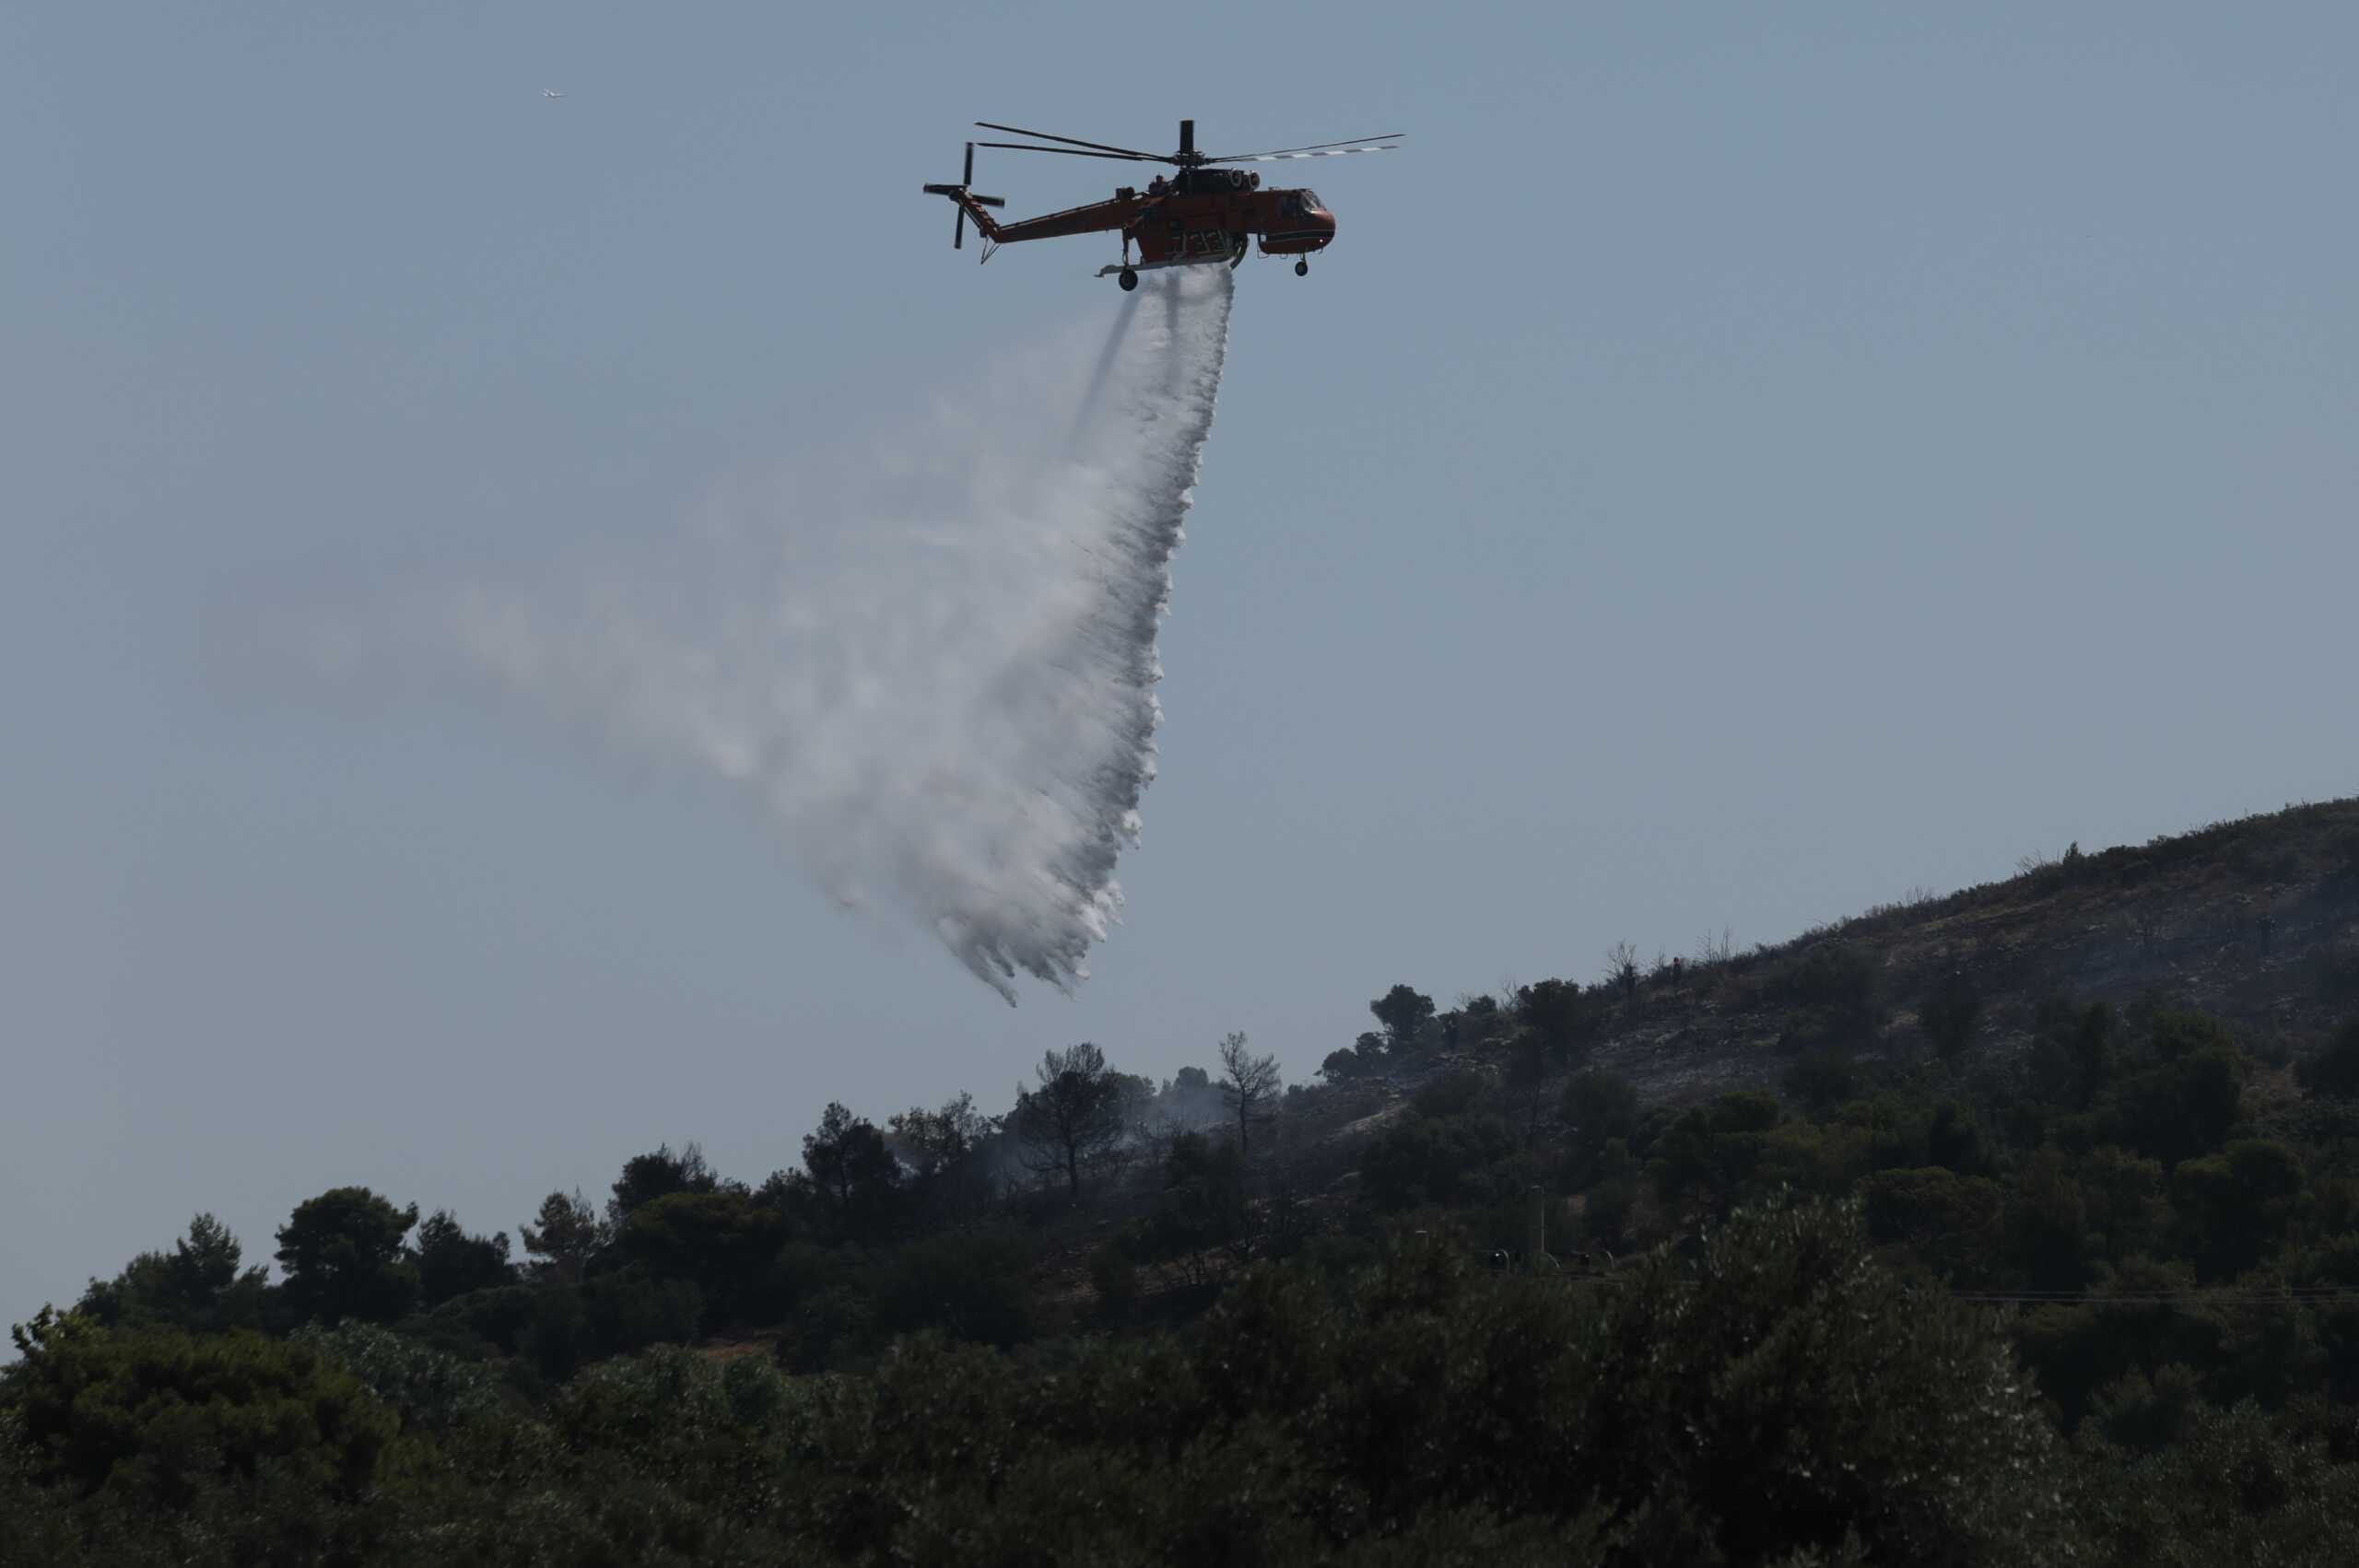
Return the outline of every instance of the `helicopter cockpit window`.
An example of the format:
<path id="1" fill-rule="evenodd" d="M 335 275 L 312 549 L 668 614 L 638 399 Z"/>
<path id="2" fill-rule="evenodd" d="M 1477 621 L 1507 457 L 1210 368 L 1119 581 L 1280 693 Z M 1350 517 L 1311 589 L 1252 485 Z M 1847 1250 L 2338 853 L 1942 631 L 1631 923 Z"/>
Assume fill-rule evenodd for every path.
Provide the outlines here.
<path id="1" fill-rule="evenodd" d="M 1305 210 L 1315 211 L 1323 210 L 1323 205 L 1314 192 L 1305 189 L 1300 193 L 1300 201 Z"/>

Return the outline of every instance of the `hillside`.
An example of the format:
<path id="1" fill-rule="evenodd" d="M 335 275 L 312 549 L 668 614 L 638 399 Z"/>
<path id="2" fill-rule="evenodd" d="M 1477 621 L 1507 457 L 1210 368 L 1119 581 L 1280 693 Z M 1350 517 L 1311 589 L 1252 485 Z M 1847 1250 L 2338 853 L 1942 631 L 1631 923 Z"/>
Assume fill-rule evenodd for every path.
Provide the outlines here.
<path id="1" fill-rule="evenodd" d="M 16 1329 L 22 1359 L 0 1383 L 0 1554 L 12 1562 L 2342 1562 L 2359 1515 L 2359 802 L 2341 801 L 2035 866 L 2005 882 L 1871 911 L 1775 947 L 1643 962 L 1625 945 L 1597 973 L 1440 1005 L 1404 983 L 1369 1001 L 1372 1027 L 1291 1088 L 1241 1036 L 1163 1085 L 1128 1075 L 1095 1044 L 1053 1049 L 1003 1115 L 959 1094 L 876 1124 L 832 1104 L 786 1166 L 752 1184 L 664 1146 L 628 1162 L 603 1205 L 555 1191 L 511 1243 L 354 1187 L 301 1203 L 278 1232 L 275 1281 L 213 1220 Z"/>
<path id="2" fill-rule="evenodd" d="M 1932 1069 L 1947 1081 L 1988 1077 L 2019 1062 L 2038 1036 L 2042 1011 L 2061 1001 L 2189 1008 L 2221 1020 L 2261 1065 L 2277 1071 L 2318 1048 L 2359 1009 L 2359 799 L 2298 806 L 2137 845 L 2037 860 L 2005 881 L 1876 907 L 1778 944 L 1637 962 L 1635 954 L 1606 954 L 1596 979 L 1555 982 L 1581 991 L 1587 1009 L 1542 1093 L 1561 1085 L 1573 1061 L 1627 1082 L 1643 1106 L 1687 1106 L 1732 1090 L 1779 1090 L 1802 1060 L 1838 1054 L 1885 1082 Z M 1346 1150 L 1401 1119 L 1418 1087 L 1454 1069 L 1473 1069 L 1496 1086 L 1511 1067 L 1517 998 L 1468 998 L 1425 1026 L 1426 1049 L 1390 1049 L 1362 1075 L 1328 1074 L 1295 1108 Z M 1935 1041 L 1925 1013 L 1946 1000 L 1973 1012 L 1966 1033 L 1946 1045 Z M 1557 1151 L 1570 1129 L 1552 1117 L 1538 1130 L 1543 1147 Z M 1320 1164 L 1330 1180 L 1351 1164 L 1339 1151 Z M 1617 957 L 1631 966 L 1614 984 Z"/>
<path id="3" fill-rule="evenodd" d="M 1783 1066 L 1777 1049 L 1809 995 L 1794 988 L 1812 964 L 1837 952 L 1872 976 L 1872 991 L 1891 1011 L 1862 1053 L 1897 1062 L 1933 1051 L 1918 1011 L 1950 975 L 1962 975 L 1984 1003 L 1970 1051 L 2002 1056 L 2021 1050 L 2033 1036 L 2039 1003 L 2060 997 L 2125 1005 L 2156 995 L 2224 1019 L 2266 1060 L 2314 1049 L 2359 1001 L 2359 799 L 2288 809 L 2131 847 L 2066 855 L 2006 881 L 1873 909 L 1766 950 L 1717 963 L 1683 965 L 1684 980 L 1651 975 L 1643 991 L 1650 1005 L 1617 1021 L 1597 1046 L 1597 1060 L 1656 1097 L 1773 1082 Z"/>

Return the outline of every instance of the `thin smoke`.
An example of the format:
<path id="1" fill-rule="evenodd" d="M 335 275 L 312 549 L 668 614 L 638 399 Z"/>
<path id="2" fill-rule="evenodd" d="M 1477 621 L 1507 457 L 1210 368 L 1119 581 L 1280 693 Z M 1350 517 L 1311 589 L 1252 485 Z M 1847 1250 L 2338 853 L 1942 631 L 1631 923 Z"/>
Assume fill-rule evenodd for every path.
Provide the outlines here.
<path id="1" fill-rule="evenodd" d="M 824 886 L 848 905 L 888 904 L 917 919 L 1012 1003 L 1018 972 L 1070 990 L 1121 907 L 1116 860 L 1138 839 L 1141 794 L 1155 774 L 1156 635 L 1218 389 L 1234 286 L 1226 269 L 1145 279 L 1102 337 L 1081 331 L 992 371 L 989 382 L 867 448 L 799 460 L 770 494 L 737 507 L 716 532 L 635 568 L 526 591 L 476 585 L 436 606 L 430 635 L 513 695 L 635 748 L 710 771 L 751 795 Z"/>

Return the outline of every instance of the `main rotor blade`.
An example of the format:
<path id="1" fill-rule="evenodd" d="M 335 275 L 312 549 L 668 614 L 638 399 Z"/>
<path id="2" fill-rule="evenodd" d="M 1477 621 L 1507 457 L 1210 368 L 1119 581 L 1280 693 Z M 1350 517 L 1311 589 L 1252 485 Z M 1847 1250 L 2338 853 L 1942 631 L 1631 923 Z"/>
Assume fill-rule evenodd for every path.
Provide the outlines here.
<path id="1" fill-rule="evenodd" d="M 1250 161 L 1276 161 L 1343 156 L 1358 153 L 1375 153 L 1404 149 L 1391 146 L 1365 146 L 1316 151 L 1273 154 L 1240 155 L 1206 160 L 1214 165 Z"/>
<path id="2" fill-rule="evenodd" d="M 1245 155 L 1226 155 L 1207 160 L 1214 163 L 1269 160 L 1277 158 L 1339 155 L 1351 152 L 1397 150 L 1393 147 L 1375 144 L 1397 141 L 1403 134 L 1392 134 L 1388 135 L 1364 138 Z"/>
<path id="3" fill-rule="evenodd" d="M 1075 146 L 1092 148 L 1102 152 L 1128 154 L 1139 158 L 1154 158 L 1159 156 L 1127 148 L 1035 132 L 1010 125 L 978 122 L 977 126 L 1033 137 L 1039 140 L 1058 142 Z M 991 146 L 1000 144 L 981 144 Z"/>
<path id="4" fill-rule="evenodd" d="M 1089 151 L 1072 147 L 1034 146 L 1024 144 L 982 142 L 974 145 L 978 146 L 1087 157 L 1120 161 L 1152 161 L 1170 163 L 1176 160 L 1157 155 L 1120 152 Z"/>

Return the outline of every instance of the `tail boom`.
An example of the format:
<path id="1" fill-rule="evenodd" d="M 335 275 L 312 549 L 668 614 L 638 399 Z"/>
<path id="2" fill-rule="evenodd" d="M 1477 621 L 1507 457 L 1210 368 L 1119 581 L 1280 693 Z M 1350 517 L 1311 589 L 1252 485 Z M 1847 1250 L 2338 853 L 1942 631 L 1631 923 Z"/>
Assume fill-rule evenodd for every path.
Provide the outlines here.
<path id="1" fill-rule="evenodd" d="M 987 240 L 996 243 L 1001 242 L 1003 228 L 985 209 L 1004 206 L 1003 198 L 974 195 L 965 186 L 930 183 L 922 187 L 925 193 L 945 195 L 974 223 L 979 232 Z"/>

